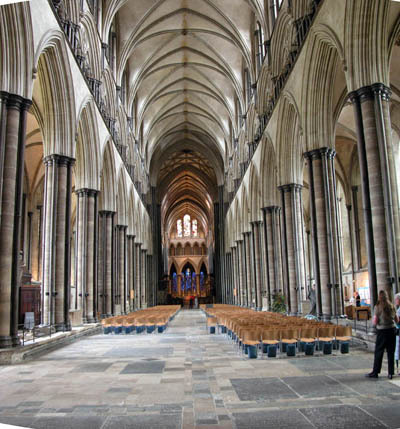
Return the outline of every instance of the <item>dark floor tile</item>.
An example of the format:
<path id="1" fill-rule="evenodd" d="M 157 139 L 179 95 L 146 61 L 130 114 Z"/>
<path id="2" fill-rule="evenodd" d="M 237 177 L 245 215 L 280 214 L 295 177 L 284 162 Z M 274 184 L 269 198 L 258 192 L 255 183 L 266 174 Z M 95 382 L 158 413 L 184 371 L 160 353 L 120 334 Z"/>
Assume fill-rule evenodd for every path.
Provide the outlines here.
<path id="1" fill-rule="evenodd" d="M 138 358 L 147 357 L 152 358 L 156 357 L 159 358 L 168 357 L 172 355 L 174 351 L 173 347 L 139 347 L 133 346 L 131 347 L 114 347 L 103 355 L 103 357 L 122 358 Z"/>
<path id="2" fill-rule="evenodd" d="M 117 388 L 111 388 L 106 391 L 109 393 L 130 393 L 132 390 L 132 388 L 128 388 L 121 387 Z"/>
<path id="3" fill-rule="evenodd" d="M 103 429 L 180 429 L 182 424 L 181 415 L 174 414 L 172 415 L 163 415 L 161 416 L 156 414 L 154 415 L 142 415 L 118 417 L 109 417 L 102 428 Z"/>
<path id="4" fill-rule="evenodd" d="M 294 366 L 302 371 L 312 373 L 326 371 L 336 371 L 341 369 L 341 367 L 332 361 L 322 357 L 314 356 L 312 357 L 307 357 L 303 358 L 295 359 L 288 361 L 289 364 Z"/>
<path id="5" fill-rule="evenodd" d="M 364 409 L 367 413 L 372 415 L 380 421 L 387 425 L 392 429 L 396 429 L 400 427 L 400 408 L 397 401 L 397 403 L 361 406 L 360 408 Z"/>
<path id="6" fill-rule="evenodd" d="M 385 426 L 377 420 L 372 417 L 356 406 L 335 406 L 333 407 L 325 407 L 301 409 L 299 411 L 306 416 L 313 425 L 318 429 L 337 429 L 341 428 L 362 429 L 384 428 Z"/>
<path id="7" fill-rule="evenodd" d="M 44 417 L 38 418 L 33 421 L 29 427 L 31 427 L 34 429 L 94 429 L 100 429 L 104 423 L 105 417 L 95 416 L 69 416 L 65 417 Z"/>
<path id="8" fill-rule="evenodd" d="M 89 363 L 87 364 L 83 364 L 76 367 L 71 370 L 71 372 L 76 373 L 101 373 L 105 371 L 109 368 L 110 368 L 113 363 Z"/>
<path id="9" fill-rule="evenodd" d="M 295 428 L 298 429 L 309 429 L 313 427 L 299 411 L 295 410 L 274 410 L 272 411 L 263 411 L 248 413 L 237 413 L 233 414 L 234 420 L 236 425 L 236 429 L 291 429 Z"/>
<path id="10" fill-rule="evenodd" d="M 242 401 L 271 400 L 298 398 L 298 397 L 287 385 L 277 378 L 270 377 L 270 378 L 235 379 L 230 380 L 237 394 Z"/>
<path id="11" fill-rule="evenodd" d="M 288 377 L 281 379 L 302 397 L 312 398 L 339 396 L 354 396 L 356 393 L 338 381 L 326 375 L 315 375 L 317 376 L 293 377 Z"/>
<path id="12" fill-rule="evenodd" d="M 373 360 L 373 356 L 371 353 L 371 357 L 355 356 L 347 355 L 328 358 L 328 362 L 332 363 L 336 365 L 341 368 L 348 370 L 357 369 L 365 369 L 369 370 L 372 366 Z"/>
<path id="13" fill-rule="evenodd" d="M 19 407 L 38 407 L 44 404 L 44 401 L 26 401 L 18 404 Z"/>
<path id="14" fill-rule="evenodd" d="M 141 361 L 126 365 L 126 367 L 119 374 L 157 374 L 162 373 L 164 369 L 165 363 L 164 361 L 160 361 L 148 362 Z"/>
<path id="15" fill-rule="evenodd" d="M 388 381 L 384 374 L 378 379 L 373 379 L 367 378 L 362 374 L 352 374 L 345 373 L 341 374 L 332 374 L 331 377 L 339 381 L 351 389 L 363 395 L 382 397 L 385 397 L 390 394 L 395 393 L 400 393 L 400 387 L 393 384 Z"/>

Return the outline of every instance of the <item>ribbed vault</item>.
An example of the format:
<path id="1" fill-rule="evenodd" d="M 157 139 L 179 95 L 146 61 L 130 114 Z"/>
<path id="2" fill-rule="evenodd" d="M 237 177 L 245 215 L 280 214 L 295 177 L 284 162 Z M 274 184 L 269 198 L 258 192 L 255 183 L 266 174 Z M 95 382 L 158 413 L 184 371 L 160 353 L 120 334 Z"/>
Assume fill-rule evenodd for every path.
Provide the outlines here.
<path id="1" fill-rule="evenodd" d="M 212 231 L 214 203 L 217 199 L 217 186 L 224 184 L 224 173 L 233 149 L 233 144 L 239 133 L 241 115 L 246 114 L 246 84 L 255 81 L 252 54 L 255 16 L 263 16 L 261 2 L 254 0 L 150 0 L 143 1 L 123 0 L 110 0 L 104 11 L 104 38 L 108 37 L 111 31 L 115 32 L 119 41 L 118 54 L 114 64 L 118 84 L 125 95 L 128 114 L 131 118 L 137 146 L 149 176 L 151 185 L 157 187 L 157 198 L 162 207 L 162 223 L 165 233 L 184 211 L 195 214 L 201 223 L 204 231 Z"/>

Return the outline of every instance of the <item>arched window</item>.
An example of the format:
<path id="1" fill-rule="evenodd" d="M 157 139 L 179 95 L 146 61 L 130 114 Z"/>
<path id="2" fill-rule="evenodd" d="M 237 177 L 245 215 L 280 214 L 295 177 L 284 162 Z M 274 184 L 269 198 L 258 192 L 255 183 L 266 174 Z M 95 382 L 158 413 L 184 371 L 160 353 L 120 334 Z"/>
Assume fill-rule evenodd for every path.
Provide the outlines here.
<path id="1" fill-rule="evenodd" d="M 182 239 L 183 235 L 182 221 L 180 218 L 177 222 L 177 235 L 180 239 L 181 237 Z"/>
<path id="2" fill-rule="evenodd" d="M 264 42 L 264 35 L 263 30 L 260 23 L 258 21 L 257 23 L 257 29 L 255 32 L 255 42 L 256 50 L 257 64 L 258 72 L 260 72 L 265 57 Z"/>
<path id="3" fill-rule="evenodd" d="M 184 229 L 184 237 L 190 237 L 191 235 L 191 219 L 189 215 L 185 215 L 183 219 Z"/>
<path id="4" fill-rule="evenodd" d="M 280 8 L 283 2 L 283 0 L 270 0 L 270 4 L 271 14 L 272 23 L 274 26 L 276 19 L 277 19 Z"/>
<path id="5" fill-rule="evenodd" d="M 197 237 L 198 235 L 198 229 L 197 220 L 194 219 L 192 222 L 192 233 L 193 237 Z"/>

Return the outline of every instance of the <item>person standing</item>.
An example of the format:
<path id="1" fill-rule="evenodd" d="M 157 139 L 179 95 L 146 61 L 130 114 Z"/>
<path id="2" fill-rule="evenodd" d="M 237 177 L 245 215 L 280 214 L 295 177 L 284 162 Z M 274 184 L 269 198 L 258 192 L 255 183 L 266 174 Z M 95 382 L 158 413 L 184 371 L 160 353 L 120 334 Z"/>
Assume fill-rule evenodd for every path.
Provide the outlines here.
<path id="1" fill-rule="evenodd" d="M 388 378 L 392 380 L 394 373 L 394 360 L 396 337 L 396 324 L 399 320 L 394 307 L 385 291 L 380 291 L 379 294 L 378 301 L 374 309 L 373 325 L 375 326 L 377 331 L 373 370 L 369 373 L 365 377 L 374 378 L 378 378 L 378 376 L 381 371 L 383 356 L 386 348 L 388 361 Z"/>
<path id="2" fill-rule="evenodd" d="M 399 370 L 400 350 L 400 338 L 399 334 L 400 322 L 400 293 L 399 293 L 395 295 L 395 301 L 396 313 L 398 318 L 397 325 L 396 339 L 395 358 L 396 366 L 399 376 L 400 374 Z"/>
<path id="3" fill-rule="evenodd" d="M 316 316 L 316 295 L 315 284 L 313 284 L 310 290 L 308 296 L 309 301 L 310 299 L 311 308 L 309 314 L 310 315 Z"/>
<path id="4" fill-rule="evenodd" d="M 355 294 L 355 299 L 356 307 L 360 307 L 361 305 L 361 298 L 358 292 L 359 291 L 355 291 L 354 296 Z"/>

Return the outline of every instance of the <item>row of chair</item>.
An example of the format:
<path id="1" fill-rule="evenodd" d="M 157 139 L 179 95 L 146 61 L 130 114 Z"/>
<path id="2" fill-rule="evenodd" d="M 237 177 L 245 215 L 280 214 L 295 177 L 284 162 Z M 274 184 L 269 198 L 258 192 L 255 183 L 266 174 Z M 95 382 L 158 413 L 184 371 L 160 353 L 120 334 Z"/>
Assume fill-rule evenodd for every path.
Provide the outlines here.
<path id="1" fill-rule="evenodd" d="M 332 324 L 272 313 L 264 312 L 262 313 L 230 306 L 219 306 L 219 308 L 203 309 L 207 315 L 207 324 L 210 333 L 215 333 L 217 329 L 226 334 L 251 358 L 256 357 L 259 350 L 271 357 L 276 357 L 278 352 L 285 353 L 289 356 L 295 356 L 297 352 L 302 352 L 306 355 L 313 355 L 315 350 L 325 354 L 331 354 L 333 349 L 340 349 L 341 353 L 348 353 L 353 329 L 349 326 L 337 326 Z"/>
<path id="2" fill-rule="evenodd" d="M 167 328 L 169 322 L 173 319 L 180 309 L 180 306 L 157 306 L 149 309 L 145 309 L 133 312 L 126 315 L 115 316 L 104 319 L 101 321 L 104 334 L 127 334 L 138 333 L 136 334 L 146 333 L 150 334 L 154 332 L 163 333 Z"/>

